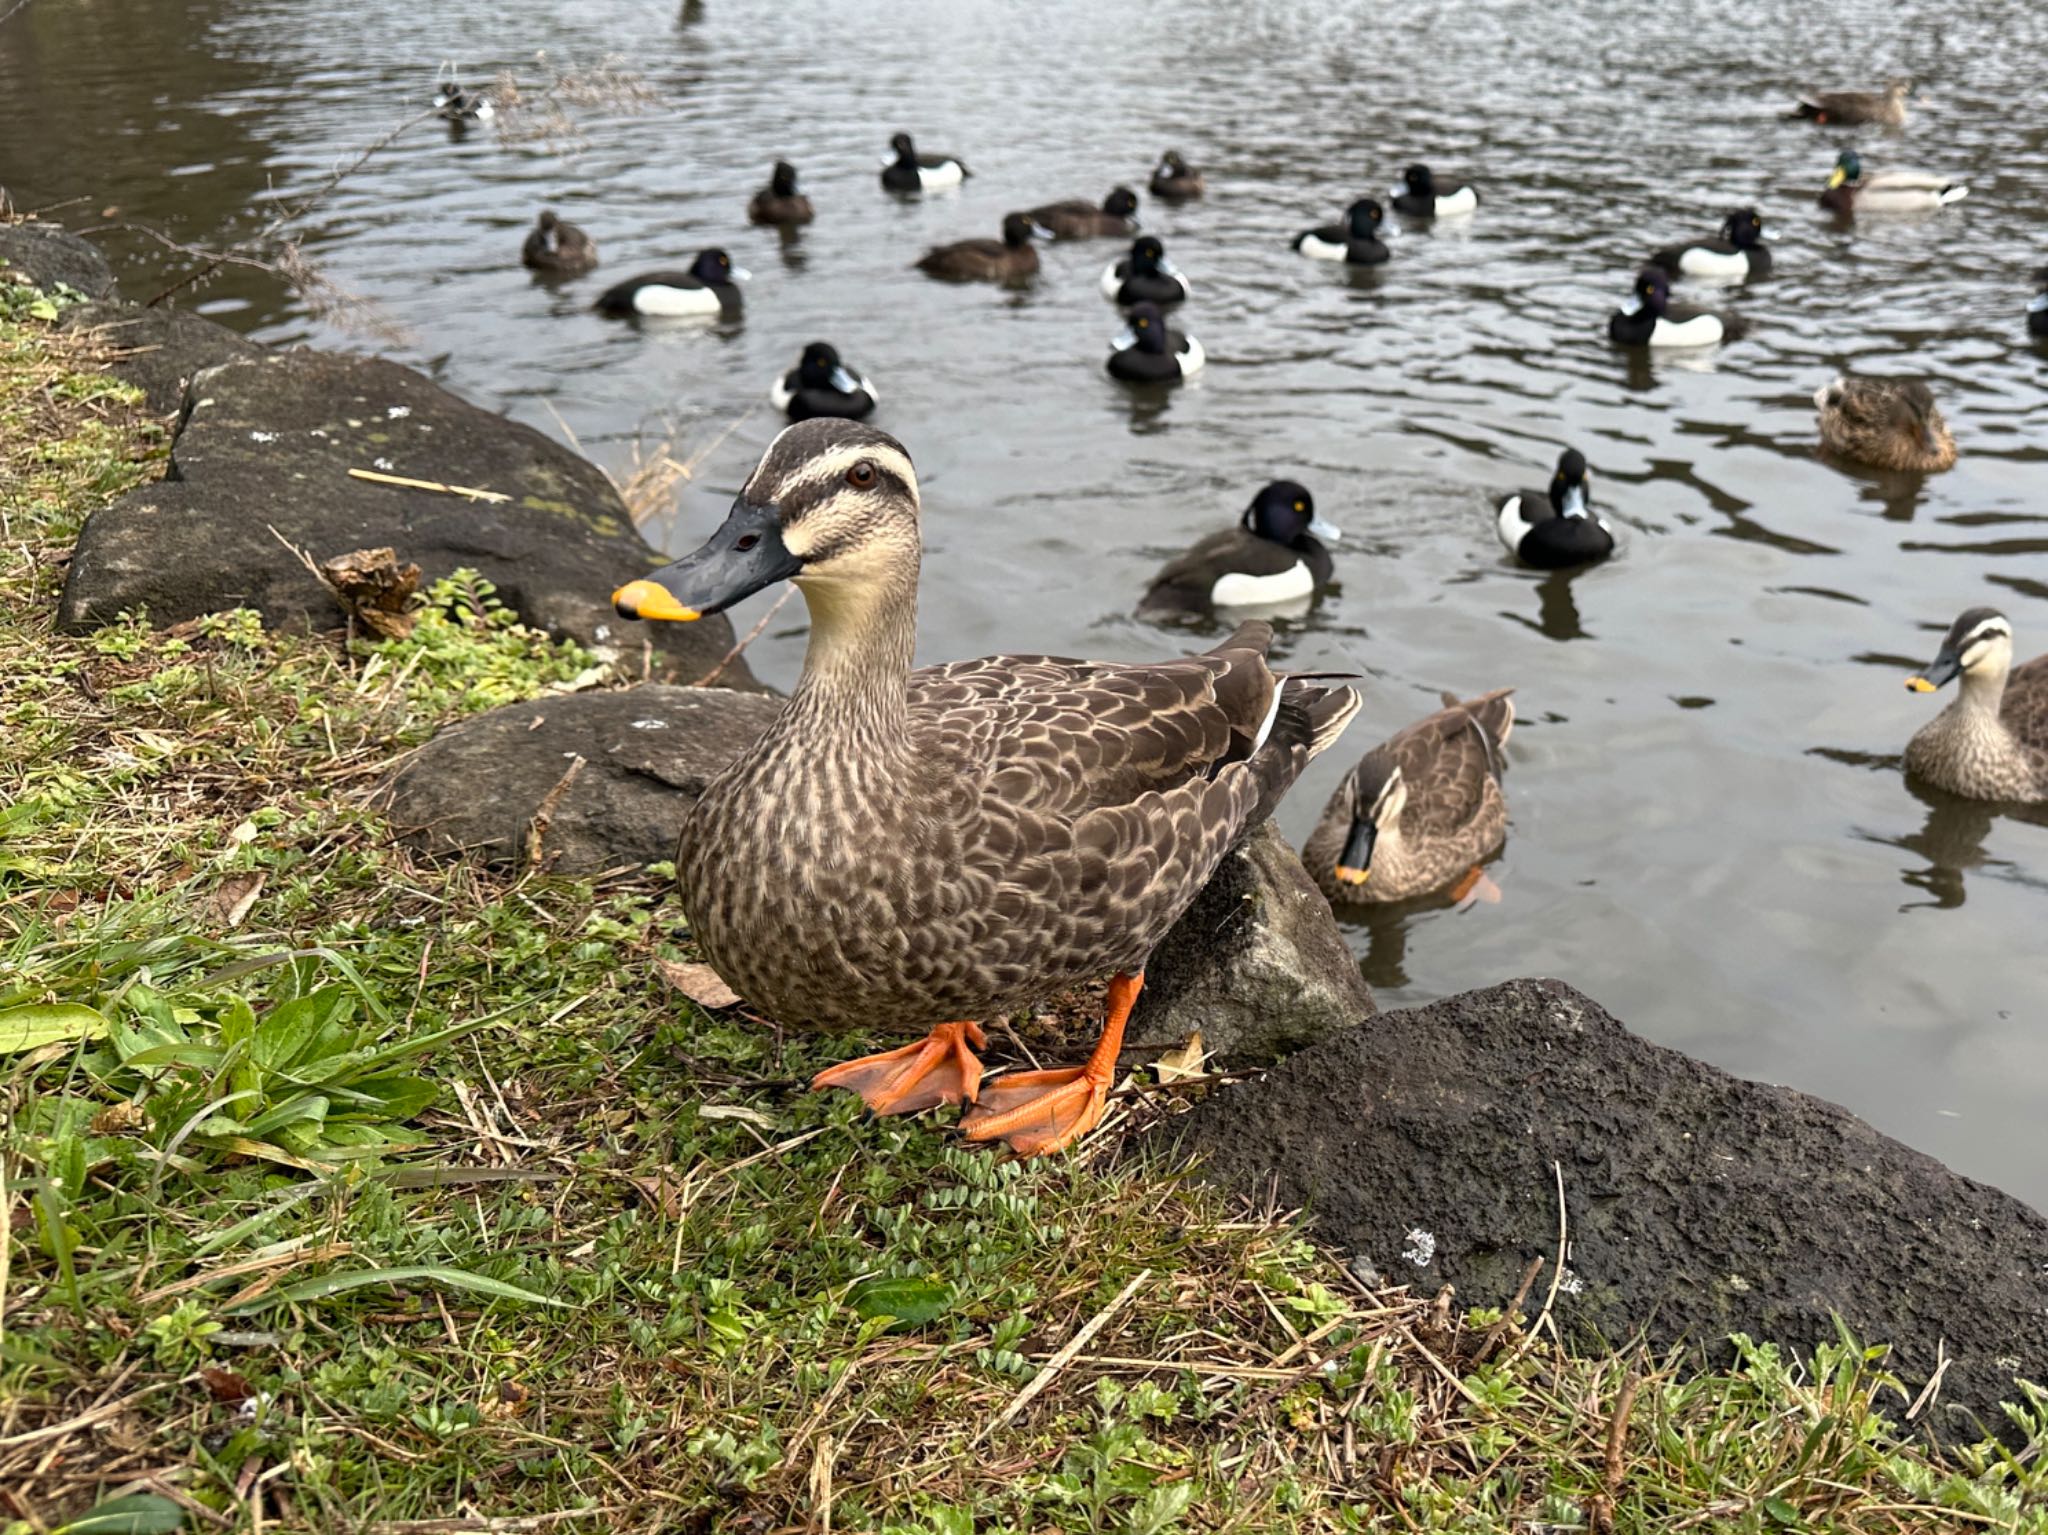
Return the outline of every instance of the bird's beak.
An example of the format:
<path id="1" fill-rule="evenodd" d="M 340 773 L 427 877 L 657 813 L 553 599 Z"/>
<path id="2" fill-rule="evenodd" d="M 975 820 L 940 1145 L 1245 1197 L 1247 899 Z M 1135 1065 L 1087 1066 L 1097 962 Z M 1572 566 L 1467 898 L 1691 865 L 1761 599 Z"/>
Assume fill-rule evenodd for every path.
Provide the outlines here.
<path id="1" fill-rule="evenodd" d="M 1960 658 L 1945 644 L 1922 674 L 1909 678 L 1906 683 L 1907 689 L 1920 693 L 1931 693 L 1953 680 L 1961 673 Z"/>
<path id="2" fill-rule="evenodd" d="M 1135 330 L 1127 326 L 1111 339 L 1110 346 L 1113 351 L 1121 351 L 1136 345 L 1137 337 Z"/>
<path id="3" fill-rule="evenodd" d="M 1315 537 L 1330 543 L 1340 542 L 1343 536 L 1340 529 L 1317 513 L 1312 517 L 1308 526 L 1308 532 Z"/>
<path id="4" fill-rule="evenodd" d="M 747 269 L 735 266 L 730 269 L 730 277 L 737 282 L 751 281 L 752 273 Z"/>
<path id="5" fill-rule="evenodd" d="M 1759 231 L 1759 238 L 1764 241 L 1774 241 L 1778 236 L 1778 232 L 1774 226 L 1763 226 Z"/>
<path id="6" fill-rule="evenodd" d="M 860 381 L 842 365 L 834 368 L 829 380 L 833 388 L 843 393 L 854 393 L 859 391 L 861 387 Z"/>
<path id="7" fill-rule="evenodd" d="M 1404 196 L 1407 190 L 1405 184 L 1396 184 L 1389 188 L 1390 195 L 1394 197 Z"/>
<path id="8" fill-rule="evenodd" d="M 614 609 L 624 618 L 687 622 L 725 609 L 750 595 L 800 572 L 803 562 L 788 551 L 782 540 L 779 509 L 772 504 L 757 504 L 736 500 L 725 522 L 700 549 L 618 589 L 613 595 Z"/>
<path id="9" fill-rule="evenodd" d="M 1367 819 L 1353 822 L 1343 850 L 1334 870 L 1336 877 L 1340 882 L 1351 885 L 1363 885 L 1369 879 L 1370 863 L 1377 836 L 1377 826 Z"/>
<path id="10" fill-rule="evenodd" d="M 1845 171 L 1838 165 L 1831 172 L 1826 184 L 1827 189 L 1834 189 L 1843 184 L 1847 179 Z"/>
<path id="11" fill-rule="evenodd" d="M 1055 235 L 1051 230 L 1034 220 L 1029 222 L 1029 229 L 1031 238 L 1043 241 L 1051 241 L 1055 239 Z"/>
<path id="12" fill-rule="evenodd" d="M 1567 517 L 1578 516 L 1582 517 L 1588 514 L 1588 488 L 1584 482 L 1567 486 L 1561 501 L 1560 514 Z"/>

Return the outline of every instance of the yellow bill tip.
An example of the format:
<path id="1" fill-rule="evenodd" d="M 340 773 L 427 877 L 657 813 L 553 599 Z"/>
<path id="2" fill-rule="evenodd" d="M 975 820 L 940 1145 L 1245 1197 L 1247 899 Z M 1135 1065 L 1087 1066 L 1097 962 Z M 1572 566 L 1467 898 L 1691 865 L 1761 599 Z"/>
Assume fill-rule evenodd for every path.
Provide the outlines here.
<path id="1" fill-rule="evenodd" d="M 623 618 L 688 622 L 700 619 L 700 611 L 681 604 L 664 587 L 653 581 L 643 579 L 630 582 L 615 591 L 611 599 L 615 609 Z"/>
<path id="2" fill-rule="evenodd" d="M 1335 867 L 1335 876 L 1340 882 L 1353 885 L 1361 885 L 1367 882 L 1369 875 L 1369 870 L 1365 868 L 1354 868 L 1340 864 Z"/>
<path id="3" fill-rule="evenodd" d="M 1906 688 L 1917 693 L 1931 693 L 1937 690 L 1936 684 L 1921 675 L 1908 678 L 1905 684 Z"/>

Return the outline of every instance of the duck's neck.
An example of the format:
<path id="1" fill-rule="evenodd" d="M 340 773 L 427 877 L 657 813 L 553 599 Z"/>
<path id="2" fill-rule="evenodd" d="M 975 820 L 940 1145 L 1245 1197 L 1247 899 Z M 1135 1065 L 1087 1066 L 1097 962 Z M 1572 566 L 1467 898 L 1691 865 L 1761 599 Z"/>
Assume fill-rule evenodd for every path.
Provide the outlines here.
<path id="1" fill-rule="evenodd" d="M 1974 720 L 1997 724 L 2008 672 L 2002 670 L 1980 673 L 1964 672 L 1959 680 L 1957 712 Z"/>
<path id="2" fill-rule="evenodd" d="M 803 670 L 789 710 L 807 732 L 858 739 L 871 751 L 906 751 L 908 682 L 916 640 L 916 577 L 895 575 L 875 584 L 812 583 L 803 591 L 812 622 Z"/>

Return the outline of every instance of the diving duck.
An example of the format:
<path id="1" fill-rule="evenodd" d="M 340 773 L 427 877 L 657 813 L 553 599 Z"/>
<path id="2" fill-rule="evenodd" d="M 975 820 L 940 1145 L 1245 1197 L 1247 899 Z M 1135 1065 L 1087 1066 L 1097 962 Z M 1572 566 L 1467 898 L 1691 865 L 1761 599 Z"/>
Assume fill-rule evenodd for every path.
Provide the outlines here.
<path id="1" fill-rule="evenodd" d="M 1497 531 L 1502 544 L 1523 563 L 1540 569 L 1562 569 L 1596 563 L 1610 557 L 1616 544 L 1611 530 L 1590 503 L 1589 473 L 1584 456 L 1574 448 L 1563 451 L 1547 491 L 1527 491 L 1507 496 L 1498 506 Z"/>
<path id="2" fill-rule="evenodd" d="M 2048 267 L 2043 267 L 2034 277 L 2041 290 L 2030 301 L 2027 307 L 2027 323 L 2030 334 L 2037 337 L 2048 337 Z"/>
<path id="3" fill-rule="evenodd" d="M 771 403 L 794 421 L 823 417 L 861 419 L 872 413 L 878 401 L 874 387 L 865 376 L 857 377 L 844 366 L 835 347 L 821 340 L 806 347 L 796 368 L 778 377 L 770 392 Z"/>
<path id="4" fill-rule="evenodd" d="M 1609 339 L 1617 345 L 1633 347 L 1696 347 L 1716 344 L 1724 338 L 1725 323 L 1714 314 L 1688 306 L 1670 304 L 1669 279 L 1662 267 L 1645 267 L 1634 282 L 1631 298 L 1608 320 Z"/>
<path id="5" fill-rule="evenodd" d="M 1663 250 L 1652 256 L 1649 263 L 1669 274 L 1737 281 L 1770 273 L 1772 260 L 1760 214 L 1755 209 L 1746 207 L 1732 210 L 1723 221 L 1716 236 Z"/>
<path id="6" fill-rule="evenodd" d="M 1029 217 L 1050 231 L 1054 240 L 1063 240 L 1136 235 L 1139 227 L 1136 215 L 1139 200 L 1129 187 L 1120 186 L 1113 189 L 1099 207 L 1081 199 L 1062 201 L 1028 210 Z"/>
<path id="7" fill-rule="evenodd" d="M 1111 354 L 1106 364 L 1111 375 L 1128 382 L 1165 383 L 1181 381 L 1199 371 L 1205 365 L 1205 353 L 1198 340 L 1182 331 L 1168 326 L 1158 305 L 1147 302 L 1133 305 L 1129 310 L 1127 327 L 1111 341 Z"/>
<path id="8" fill-rule="evenodd" d="M 712 247 L 700 253 L 686 272 L 664 271 L 643 275 L 615 285 L 599 297 L 595 306 L 599 312 L 614 316 L 685 317 L 739 314 L 743 304 L 739 284 L 751 275 L 744 269 L 735 267 L 725 251 Z"/>
<path id="9" fill-rule="evenodd" d="M 1101 288 L 1105 296 L 1121 305 L 1149 302 L 1166 308 L 1183 302 L 1192 291 L 1188 281 L 1165 255 L 1162 243 L 1155 237 L 1146 235 L 1134 241 L 1128 256 L 1109 265 L 1102 274 Z"/>
<path id="10" fill-rule="evenodd" d="M 1302 850 L 1303 863 L 1333 905 L 1381 903 L 1417 898 L 1451 887 L 1460 900 L 1480 873 L 1479 865 L 1505 842 L 1506 810 L 1500 781 L 1505 769 L 1504 750 L 1516 716 L 1508 688 L 1465 701 L 1444 692 L 1441 710 L 1405 728 L 1369 752 L 1338 785 Z"/>
<path id="11" fill-rule="evenodd" d="M 779 160 L 773 165 L 770 184 L 755 193 L 748 206 L 748 217 L 752 224 L 791 227 L 809 224 L 815 216 L 811 200 L 798 192 L 796 167 L 784 160 Z"/>
<path id="12" fill-rule="evenodd" d="M 1205 181 L 1201 172 L 1191 168 L 1176 150 L 1167 150 L 1153 171 L 1149 183 L 1151 194 L 1167 201 L 1182 201 L 1202 196 L 1205 191 Z"/>
<path id="13" fill-rule="evenodd" d="M 1841 153 L 1818 200 L 1819 205 L 1845 217 L 1861 214 L 1905 214 L 1933 211 L 1967 197 L 1968 188 L 1952 179 L 1921 172 L 1898 170 L 1865 177 L 1859 153 L 1848 149 Z"/>
<path id="14" fill-rule="evenodd" d="M 897 133 L 890 139 L 894 157 L 884 162 L 880 180 L 885 189 L 901 192 L 923 192 L 958 187 L 971 173 L 961 160 L 951 155 L 921 155 L 916 152 L 912 139 L 907 133 Z"/>
<path id="15" fill-rule="evenodd" d="M 1402 182 L 1391 189 L 1392 207 L 1403 216 L 1425 220 L 1461 216 L 1474 212 L 1478 204 L 1476 192 L 1468 185 L 1460 185 L 1448 194 L 1439 192 L 1432 172 L 1426 164 L 1414 164 L 1407 169 Z"/>
<path id="16" fill-rule="evenodd" d="M 2010 802 L 2048 802 L 2048 654 L 2012 668 L 2012 629 L 2007 619 L 1994 609 L 1979 606 L 1963 613 L 1949 629 L 1932 664 L 1906 684 L 1912 691 L 1929 693 L 1960 677 L 1959 696 L 1909 740 L 1904 759 L 1906 771 L 1957 795 L 1973 799 Z"/>
<path id="17" fill-rule="evenodd" d="M 1292 243 L 1296 251 L 1312 259 L 1343 262 L 1353 265 L 1376 265 L 1389 260 L 1389 250 L 1377 235 L 1385 216 L 1378 201 L 1369 198 L 1356 201 L 1348 208 L 1344 223 L 1323 226 L 1303 232 Z"/>
<path id="18" fill-rule="evenodd" d="M 454 81 L 438 82 L 432 100 L 435 113 L 444 120 L 460 126 L 475 122 L 489 121 L 495 115 L 495 106 L 490 96 L 482 91 L 467 91 Z"/>
<path id="19" fill-rule="evenodd" d="M 1790 116 L 1829 125 L 1865 125 L 1903 126 L 1907 118 L 1906 102 L 1915 92 L 1914 82 L 1907 78 L 1893 78 L 1883 91 L 1845 91 L 1815 92 L 1798 97 Z"/>
<path id="20" fill-rule="evenodd" d="M 1316 513 L 1312 493 L 1294 481 L 1275 481 L 1260 490 L 1234 527 L 1206 537 L 1169 563 L 1155 577 L 1139 608 L 1141 616 L 1160 618 L 1208 618 L 1219 609 L 1305 606 L 1331 582 L 1335 568 L 1327 546 L 1341 540 L 1340 530 Z"/>
<path id="21" fill-rule="evenodd" d="M 599 264 L 597 247 L 587 234 L 578 227 L 560 220 L 552 210 L 543 210 L 538 216 L 536 226 L 526 237 L 522 251 L 522 262 L 526 267 L 546 274 L 566 277 L 587 273 Z"/>
<path id="22" fill-rule="evenodd" d="M 1814 395 L 1822 447 L 1837 455 L 1882 469 L 1926 473 L 1943 471 L 1955 465 L 1957 447 L 1927 384 L 1912 380 L 1843 375 L 1818 388 Z"/>
<path id="23" fill-rule="evenodd" d="M 1052 233 L 1023 213 L 1011 213 L 1003 219 L 1001 239 L 969 239 L 934 248 L 915 263 L 916 268 L 932 276 L 951 281 L 988 281 L 1011 284 L 1027 281 L 1039 271 L 1041 262 L 1032 241 L 1052 239 Z"/>
<path id="24" fill-rule="evenodd" d="M 1267 665 L 1271 626 L 1250 621 L 1208 653 L 1142 664 L 1003 655 L 912 670 L 921 546 L 918 483 L 910 456 L 894 438 L 859 423 L 818 419 L 788 426 L 769 447 L 718 530 L 702 548 L 618 590 L 613 604 L 624 617 L 692 621 L 787 578 L 803 593 L 812 620 L 801 680 L 776 721 L 708 785 L 683 822 L 676 859 L 679 898 L 702 954 L 749 1004 L 781 1023 L 823 1029 L 928 1029 L 922 1041 L 820 1071 L 811 1085 L 855 1090 L 875 1113 L 905 1113 L 948 1102 L 975 1105 L 959 1126 L 971 1141 L 1002 1140 L 1022 1156 L 1058 1151 L 1100 1120 L 1148 955 L 1206 884 L 1226 853 L 1273 808 L 1311 759 L 1335 741 L 1358 707 L 1355 693 L 1277 674 Z M 1012 1014 L 1066 987 L 1111 972 L 1103 1032 L 1084 1065 L 982 1078 L 980 1020 Z"/>

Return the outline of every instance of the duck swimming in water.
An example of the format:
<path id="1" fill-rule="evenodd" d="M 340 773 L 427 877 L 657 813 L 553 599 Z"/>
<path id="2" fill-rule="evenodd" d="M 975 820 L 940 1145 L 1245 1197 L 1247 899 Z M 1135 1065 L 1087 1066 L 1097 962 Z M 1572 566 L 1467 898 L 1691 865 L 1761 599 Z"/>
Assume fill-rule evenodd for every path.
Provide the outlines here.
<path id="1" fill-rule="evenodd" d="M 1842 151 L 1818 199 L 1819 205 L 1845 217 L 1874 214 L 1908 214 L 1932 212 L 1968 197 L 1968 187 L 1950 178 L 1917 171 L 1897 170 L 1866 176 L 1860 156 L 1855 150 Z"/>
<path id="2" fill-rule="evenodd" d="M 1304 609 L 1332 580 L 1335 568 L 1327 546 L 1341 540 L 1340 530 L 1317 514 L 1311 492 L 1295 481 L 1274 481 L 1258 492 L 1235 526 L 1205 538 L 1164 567 L 1154 579 L 1138 610 L 1142 616 L 1161 618 L 1211 617 L 1220 609 Z"/>
<path id="3" fill-rule="evenodd" d="M 1147 302 L 1133 305 L 1128 312 L 1129 322 L 1125 330 L 1111 340 L 1111 354 L 1106 365 L 1112 376 L 1134 383 L 1175 383 L 1191 376 L 1205 366 L 1205 354 L 1200 343 L 1185 332 L 1168 326 L 1158 305 Z"/>
<path id="4" fill-rule="evenodd" d="M 599 297 L 595 306 L 602 313 L 618 316 L 633 315 L 652 317 L 702 317 L 739 314 L 743 301 L 738 283 L 750 276 L 744 269 L 735 267 L 724 250 L 713 248 L 701 252 L 686 272 L 665 271 L 647 274 L 619 283 Z"/>
<path id="5" fill-rule="evenodd" d="M 778 160 L 773 167 L 770 184 L 755 193 L 748 206 L 749 221 L 758 225 L 793 227 L 811 223 L 815 215 L 810 199 L 798 193 L 796 168 L 788 161 Z"/>
<path id="6" fill-rule="evenodd" d="M 1717 315 L 1688 306 L 1670 304 L 1669 279 L 1662 267 L 1646 267 L 1635 280 L 1630 300 L 1609 319 L 1608 336 L 1617 346 L 1669 348 L 1708 346 L 1722 341 L 1726 326 Z"/>
<path id="7" fill-rule="evenodd" d="M 1292 245 L 1296 251 L 1313 259 L 1343 262 L 1353 265 L 1377 265 L 1389 260 L 1389 250 L 1377 234 L 1383 222 L 1383 210 L 1377 201 L 1369 198 L 1356 201 L 1348 208 L 1344 223 L 1319 227 L 1299 234 Z"/>
<path id="8" fill-rule="evenodd" d="M 1205 191 L 1205 181 L 1201 172 L 1190 167 L 1177 150 L 1167 150 L 1152 173 L 1149 186 L 1153 195 L 1167 201 L 1184 201 L 1202 196 Z"/>
<path id="9" fill-rule="evenodd" d="M 1004 218 L 1001 239 L 970 239 L 938 247 L 928 252 L 914 265 L 931 276 L 953 281 L 990 281 L 1008 284 L 1022 283 L 1035 275 L 1042 265 L 1033 241 L 1052 239 L 1051 233 L 1025 214 L 1012 213 Z"/>
<path id="10" fill-rule="evenodd" d="M 1439 191 L 1433 173 L 1427 165 L 1414 164 L 1404 174 L 1403 183 L 1392 188 L 1392 206 L 1401 216 L 1426 220 L 1461 216 L 1474 212 L 1478 204 L 1477 193 L 1468 185 L 1461 185 L 1447 193 Z"/>
<path id="11" fill-rule="evenodd" d="M 1166 257 L 1163 246 L 1157 237 L 1146 235 L 1134 241 L 1128 256 L 1110 264 L 1103 272 L 1100 285 L 1104 295 L 1120 305 L 1149 302 L 1165 308 L 1183 302 L 1192 291 L 1189 282 Z"/>
<path id="12" fill-rule="evenodd" d="M 1523 563 L 1539 569 L 1562 569 L 1597 563 L 1612 554 L 1616 544 L 1611 530 L 1593 508 L 1590 499 L 1590 476 L 1584 456 L 1573 448 L 1562 453 L 1547 491 L 1526 491 L 1506 496 L 1497 509 L 1497 530 L 1501 543 Z"/>
<path id="13" fill-rule="evenodd" d="M 880 179 L 885 189 L 900 192 L 927 192 L 957 187 L 972 173 L 955 155 L 918 154 L 908 133 L 898 133 L 890 140 L 894 157 L 885 162 Z"/>
<path id="14" fill-rule="evenodd" d="M 1883 469 L 1922 473 L 1941 472 L 1955 465 L 1957 447 L 1929 387 L 1921 381 L 1842 375 L 1819 388 L 1814 394 L 1822 447 L 1838 456 Z"/>
<path id="15" fill-rule="evenodd" d="M 1670 274 L 1735 281 L 1769 273 L 1773 256 L 1764 242 L 1765 234 L 1761 216 L 1753 207 L 1733 209 L 1723 221 L 1716 236 L 1660 251 L 1651 258 L 1650 264 Z"/>
<path id="16" fill-rule="evenodd" d="M 771 403 L 795 421 L 823 417 L 862 419 L 876 408 L 877 394 L 866 376 L 856 376 L 844 366 L 835 347 L 822 341 L 807 345 L 796 368 L 778 377 L 770 393 Z"/>
<path id="17" fill-rule="evenodd" d="M 1844 91 L 1816 92 L 1798 97 L 1790 116 L 1822 124 L 1903 126 L 1907 117 L 1906 102 L 1916 92 L 1914 82 L 1908 78 L 1893 78 L 1883 91 Z"/>
<path id="18" fill-rule="evenodd" d="M 1964 612 L 1949 629 L 1932 664 L 1906 684 L 1912 691 L 1930 693 L 1951 681 L 1960 679 L 1958 697 L 1909 741 L 1904 761 L 1907 772 L 1963 797 L 1989 801 L 2048 802 L 2048 656 L 2038 657 L 2016 668 L 2012 666 L 2013 638 L 2010 622 L 1997 610 L 1980 606 Z"/>
<path id="19" fill-rule="evenodd" d="M 578 227 L 560 220 L 552 210 L 543 210 L 538 216 L 536 227 L 527 235 L 522 250 L 522 262 L 526 267 L 547 274 L 566 277 L 587 273 L 599 264 L 597 247 L 588 235 Z"/>
<path id="20" fill-rule="evenodd" d="M 1135 235 L 1138 231 L 1136 194 L 1126 187 L 1118 186 L 1098 206 L 1080 199 L 1058 202 L 1027 210 L 1027 216 L 1051 231 L 1054 240 L 1064 240 Z"/>

